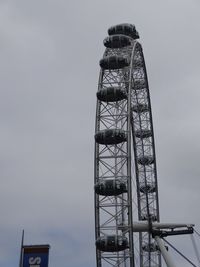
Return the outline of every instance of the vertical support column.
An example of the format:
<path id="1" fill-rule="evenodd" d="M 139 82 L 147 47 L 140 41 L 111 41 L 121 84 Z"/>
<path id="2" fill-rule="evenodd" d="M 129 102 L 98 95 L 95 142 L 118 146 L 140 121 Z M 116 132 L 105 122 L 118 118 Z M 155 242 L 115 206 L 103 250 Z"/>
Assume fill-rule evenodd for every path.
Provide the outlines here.
<path id="1" fill-rule="evenodd" d="M 170 257 L 168 252 L 161 238 L 157 236 L 154 237 L 160 249 L 162 255 L 165 261 L 167 266 L 170 267 L 176 267 L 171 259 L 171 257 Z"/>

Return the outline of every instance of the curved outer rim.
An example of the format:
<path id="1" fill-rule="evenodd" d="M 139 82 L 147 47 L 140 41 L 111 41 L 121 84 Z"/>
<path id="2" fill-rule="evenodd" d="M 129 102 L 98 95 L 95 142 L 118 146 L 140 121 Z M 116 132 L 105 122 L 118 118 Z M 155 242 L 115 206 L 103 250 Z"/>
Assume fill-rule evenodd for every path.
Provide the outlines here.
<path id="1" fill-rule="evenodd" d="M 131 111 L 131 102 L 132 72 L 134 61 L 134 57 L 136 49 L 140 49 L 140 54 L 142 58 L 144 74 L 146 82 L 147 95 L 148 97 L 149 115 L 152 133 L 152 148 L 154 159 L 154 171 L 155 171 L 154 175 L 155 179 L 156 193 L 157 221 L 159 221 L 159 211 L 157 179 L 156 163 L 155 146 L 153 127 L 152 118 L 152 113 L 151 109 L 149 89 L 146 68 L 144 58 L 141 45 L 136 41 L 134 41 L 131 58 L 130 70 L 129 74 L 129 86 L 128 109 L 128 115 L 127 113 L 128 119 L 128 144 L 131 144 L 131 137 L 133 141 L 134 160 L 135 162 L 135 168 L 137 188 L 138 209 L 138 213 L 139 221 L 141 218 L 141 206 L 140 191 L 140 187 L 138 171 L 138 167 L 136 147 L 136 142 L 134 134 L 134 128 L 133 117 Z M 95 234 L 96 240 L 100 235 L 99 226 L 99 207 L 98 198 L 95 192 L 94 194 L 95 204 Z M 99 127 L 99 122 L 97 118 L 100 110 L 101 101 L 97 100 L 96 113 L 95 133 Z M 96 180 L 96 173 L 97 167 L 98 169 L 96 158 L 98 156 L 99 150 L 98 144 L 95 144 L 95 153 L 94 164 L 95 162 L 94 176 Z M 97 266 L 100 267 L 102 266 L 101 257 L 101 252 L 96 248 L 96 254 Z M 149 228 L 151 228 L 151 218 L 150 220 L 148 193 L 146 193 L 147 212 L 149 225 Z M 128 148 L 129 161 L 128 168 L 129 175 L 131 176 L 131 150 L 132 149 Z M 99 88 L 103 75 L 103 70 L 101 69 L 99 77 Z M 129 192 L 129 196 L 132 196 L 132 191 L 130 183 L 128 187 Z M 142 250 L 142 240 L 142 235 L 140 235 L 140 250 Z M 129 217 L 129 224 L 133 225 L 132 224 L 132 213 Z M 149 251 L 149 262 L 149 266 L 151 266 L 151 254 Z M 143 152 L 144 156 L 144 145 L 142 140 Z M 142 257 L 140 252 L 140 262 L 142 262 Z M 147 181 L 145 177 L 145 185 L 147 185 Z M 150 244 L 151 238 L 149 234 L 149 242 Z M 161 264 L 159 259 L 159 266 Z M 134 264 L 132 261 L 132 267 Z M 100 88 L 97 89 L 100 90 Z M 140 123 L 141 125 L 141 120 Z"/>
<path id="2" fill-rule="evenodd" d="M 145 87 L 147 88 L 148 100 L 149 110 L 151 127 L 152 135 L 152 145 L 154 160 L 154 164 L 155 168 L 154 169 L 155 179 L 155 183 L 156 191 L 158 192 L 157 174 L 156 161 L 155 145 L 154 134 L 153 124 L 152 115 L 151 105 L 149 89 L 148 81 L 147 76 L 146 67 L 143 54 L 141 45 L 137 42 L 136 48 L 138 46 L 140 46 L 141 50 L 141 55 L 143 59 L 143 68 L 145 72 L 145 78 L 147 86 Z M 134 154 L 135 162 L 135 166 L 138 166 L 137 159 L 136 147 L 135 145 L 136 143 L 134 135 L 134 124 L 132 123 L 133 140 Z M 156 194 L 157 210 L 157 221 L 159 221 L 159 208 L 158 193 Z M 138 177 L 138 173 L 136 172 L 137 185 L 140 185 Z M 144 154 L 144 146 L 143 141 L 142 139 L 143 151 L 143 156 Z M 139 197 L 139 187 L 137 189 L 137 194 Z M 140 215 L 141 210 L 138 210 L 138 215 Z M 147 181 L 145 179 L 145 186 L 147 185 Z M 148 195 L 146 196 L 147 200 L 147 204 L 148 202 Z M 151 224 L 150 217 L 149 219 L 149 223 Z M 148 208 L 147 206 L 147 210 L 148 212 Z M 140 123 L 141 125 L 141 120 Z M 132 63 L 133 65 L 133 62 Z"/>
<path id="3" fill-rule="evenodd" d="M 146 67 L 143 53 L 141 43 L 137 42 L 134 49 L 131 64 L 131 69 L 133 68 L 134 60 L 134 55 L 137 48 L 139 48 L 141 57 L 142 57 L 144 74 L 146 85 L 146 89 L 148 102 L 149 110 L 149 115 L 152 134 L 152 148 L 154 160 L 154 169 L 155 185 L 156 191 L 155 189 L 156 201 L 156 208 L 157 206 L 156 213 L 157 221 L 158 223 L 160 219 L 159 210 L 158 187 L 157 178 L 156 157 L 155 148 L 154 131 L 153 126 L 152 113 L 150 97 L 148 81 Z M 134 128 L 133 117 L 132 120 L 132 124 L 131 122 L 132 127 L 133 147 L 134 154 L 135 168 L 136 179 L 137 191 L 138 213 L 138 216 L 139 220 L 142 220 L 141 215 L 141 207 L 140 188 L 140 184 L 138 170 L 138 159 L 136 149 L 136 139 L 134 134 L 135 130 Z M 149 241 L 149 245 L 152 240 L 150 232 L 151 232 L 152 222 L 150 217 L 149 204 L 149 199 L 147 191 L 146 194 L 147 212 L 149 228 L 149 235 L 148 239 Z M 140 232 L 140 266 L 144 266 L 141 263 L 143 262 L 142 255 L 141 250 L 142 252 L 142 235 Z M 148 255 L 148 259 L 149 263 L 148 266 L 151 266 L 151 252 L 149 252 Z M 144 143 L 143 139 L 141 140 L 142 144 L 142 152 L 144 157 Z M 158 258 L 159 266 L 161 266 L 161 258 L 159 254 Z M 146 172 L 145 175 L 145 186 L 147 186 Z M 139 115 L 140 119 L 140 128 L 142 128 L 141 123 L 141 118 Z"/>
<path id="4" fill-rule="evenodd" d="M 94 189 L 94 199 L 95 217 L 95 241 L 100 236 L 99 225 L 99 204 L 97 195 Z M 98 166 L 96 166 L 96 158 L 99 152 L 98 145 L 95 141 L 95 145 L 94 162 L 94 185 L 96 182 L 96 178 L 97 174 L 96 169 L 97 171 Z M 96 108 L 96 112 L 95 129 L 95 134 L 98 128 L 99 122 L 97 118 L 97 117 L 99 113 L 100 104 L 99 106 L 100 101 L 98 99 L 97 101 Z M 96 247 L 96 263 L 98 267 L 100 267 L 102 266 L 100 252 Z M 102 80 L 103 72 L 101 68 L 100 72 L 98 85 L 99 85 L 101 80 Z M 98 89 L 99 91 L 99 88 Z"/>

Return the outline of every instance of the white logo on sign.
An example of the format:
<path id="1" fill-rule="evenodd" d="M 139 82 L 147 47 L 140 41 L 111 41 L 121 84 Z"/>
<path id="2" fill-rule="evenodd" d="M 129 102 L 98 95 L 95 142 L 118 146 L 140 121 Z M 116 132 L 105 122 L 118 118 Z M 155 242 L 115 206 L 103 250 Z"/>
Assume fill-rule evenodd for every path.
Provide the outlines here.
<path id="1" fill-rule="evenodd" d="M 40 257 L 34 257 L 36 258 L 32 257 L 28 259 L 30 260 L 29 261 L 30 267 L 40 267 L 41 259 Z"/>

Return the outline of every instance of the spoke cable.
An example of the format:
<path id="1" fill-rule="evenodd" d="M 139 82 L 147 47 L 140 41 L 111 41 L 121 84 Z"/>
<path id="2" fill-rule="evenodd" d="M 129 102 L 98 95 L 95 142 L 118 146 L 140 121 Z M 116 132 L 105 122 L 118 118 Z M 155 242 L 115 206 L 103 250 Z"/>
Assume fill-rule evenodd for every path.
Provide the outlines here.
<path id="1" fill-rule="evenodd" d="M 200 238 L 200 233 L 194 229 L 194 231 Z"/>
<path id="2" fill-rule="evenodd" d="M 194 248 L 195 254 L 197 258 L 199 265 L 200 267 L 200 258 L 199 251 L 198 251 L 196 243 L 193 235 L 190 235 L 192 243 Z"/>
<path id="3" fill-rule="evenodd" d="M 164 238 L 162 239 L 172 248 L 180 255 L 187 261 L 192 265 L 195 267 L 199 267 L 196 265 L 190 260 L 182 253 L 169 242 Z"/>

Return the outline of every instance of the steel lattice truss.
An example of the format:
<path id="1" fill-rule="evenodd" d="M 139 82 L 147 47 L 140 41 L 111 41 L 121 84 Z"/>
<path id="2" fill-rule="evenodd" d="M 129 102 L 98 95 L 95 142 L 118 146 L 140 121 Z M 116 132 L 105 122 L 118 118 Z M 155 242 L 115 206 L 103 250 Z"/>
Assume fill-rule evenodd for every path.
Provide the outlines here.
<path id="1" fill-rule="evenodd" d="M 129 33 L 129 45 L 118 47 L 107 47 L 103 58 L 103 62 L 108 62 L 107 67 L 101 66 L 98 88 L 99 93 L 105 92 L 103 98 L 97 97 L 96 125 L 95 134 L 95 221 L 97 267 L 119 266 L 128 267 L 138 266 L 147 267 L 160 267 L 161 264 L 160 253 L 157 247 L 149 233 L 141 233 L 133 239 L 133 210 L 137 208 L 138 218 L 134 218 L 134 220 L 139 220 L 148 221 L 150 227 L 152 222 L 159 222 L 159 216 L 157 184 L 156 162 L 152 118 L 147 77 L 144 59 L 141 46 Z M 124 66 L 117 66 L 119 57 L 127 59 Z M 122 31 L 117 35 L 117 30 L 113 35 L 120 40 Z M 136 193 L 132 192 L 133 183 L 136 185 Z M 126 24 L 122 30 L 129 26 L 134 26 Z M 117 93 L 121 94 L 120 98 L 116 97 Z"/>

